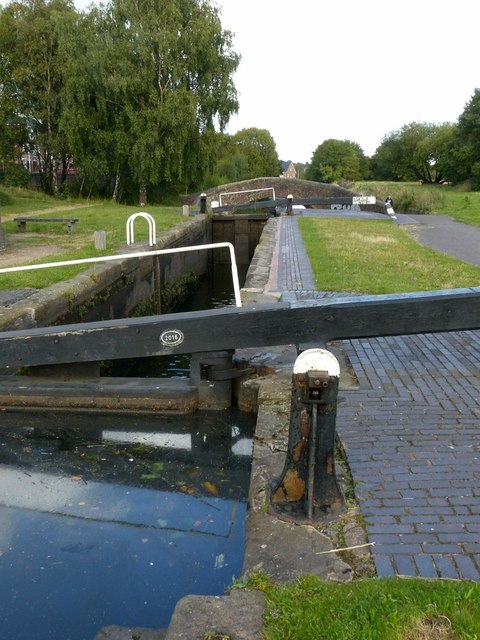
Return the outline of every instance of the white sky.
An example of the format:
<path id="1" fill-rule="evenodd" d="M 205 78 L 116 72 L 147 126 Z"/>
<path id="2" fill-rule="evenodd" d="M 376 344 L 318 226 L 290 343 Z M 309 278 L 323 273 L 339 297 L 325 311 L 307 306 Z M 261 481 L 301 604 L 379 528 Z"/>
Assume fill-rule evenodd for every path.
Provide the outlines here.
<path id="1" fill-rule="evenodd" d="M 274 138 L 281 159 L 308 163 L 317 146 L 327 138 L 348 139 L 359 144 L 367 155 L 372 155 L 386 134 L 412 122 L 455 122 L 480 83 L 479 25 L 480 7 L 477 0 L 406 0 L 395 2 L 384 0 L 216 0 L 223 16 L 222 25 L 235 33 L 235 49 L 243 56 L 235 80 L 240 96 L 240 109 L 229 125 L 230 133 L 251 126 L 268 129 Z"/>
<path id="2" fill-rule="evenodd" d="M 240 101 L 240 112 L 231 119 L 227 132 L 233 133 L 248 126 L 267 129 L 274 138 L 280 159 L 308 163 L 317 146 L 327 138 L 347 139 L 359 144 L 367 155 L 372 155 L 386 134 L 412 122 L 455 122 L 480 84 L 479 24 L 480 6 L 476 0 L 354 0 L 211 0 L 221 9 L 223 26 L 234 33 L 234 48 L 242 57 L 235 79 Z M 75 0 L 76 7 L 83 8 L 90 4 L 90 0 Z"/>

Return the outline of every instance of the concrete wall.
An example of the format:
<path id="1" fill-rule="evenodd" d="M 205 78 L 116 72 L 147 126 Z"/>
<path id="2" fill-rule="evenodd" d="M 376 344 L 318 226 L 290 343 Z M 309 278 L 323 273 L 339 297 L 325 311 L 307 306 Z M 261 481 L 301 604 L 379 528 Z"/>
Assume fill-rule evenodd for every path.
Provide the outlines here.
<path id="1" fill-rule="evenodd" d="M 154 290 L 154 256 L 121 260 L 97 265 L 90 269 L 67 281 L 58 283 L 37 292 L 27 298 L 0 310 L 0 331 L 26 329 L 72 322 L 80 319 L 88 321 L 126 317 L 136 307 L 152 297 Z M 211 242 L 211 225 L 206 216 L 196 216 L 157 237 L 157 249 L 163 249 L 207 243 Z M 210 257 L 208 251 L 201 251 L 160 256 L 160 284 L 173 284 L 185 273 L 190 271 L 200 276 L 208 270 Z M 150 249 L 144 242 L 122 249 L 120 253 L 135 252 Z"/>

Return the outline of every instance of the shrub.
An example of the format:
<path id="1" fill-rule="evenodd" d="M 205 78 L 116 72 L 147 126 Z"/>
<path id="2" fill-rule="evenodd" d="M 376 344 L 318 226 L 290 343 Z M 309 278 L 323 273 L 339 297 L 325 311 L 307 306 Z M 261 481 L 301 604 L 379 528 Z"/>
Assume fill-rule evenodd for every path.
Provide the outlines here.
<path id="1" fill-rule="evenodd" d="M 18 165 L 11 165 L 6 172 L 4 178 L 3 182 L 5 186 L 16 187 L 20 187 L 27 188 L 29 184 L 29 174 L 27 170 L 22 166 Z"/>
<path id="2" fill-rule="evenodd" d="M 427 214 L 432 212 L 437 208 L 444 204 L 445 198 L 443 194 L 437 189 L 413 189 L 405 188 L 400 190 L 394 199 L 394 206 L 396 211 L 401 212 L 409 212 L 423 214 Z"/>

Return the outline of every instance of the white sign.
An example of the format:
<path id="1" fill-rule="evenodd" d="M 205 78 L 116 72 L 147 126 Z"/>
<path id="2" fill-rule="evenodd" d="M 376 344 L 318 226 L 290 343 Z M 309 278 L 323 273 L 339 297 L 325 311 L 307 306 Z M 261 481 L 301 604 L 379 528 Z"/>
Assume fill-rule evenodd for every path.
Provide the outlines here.
<path id="1" fill-rule="evenodd" d="M 354 196 L 352 199 L 352 203 L 355 204 L 361 205 L 362 204 L 375 204 L 376 202 L 376 197 L 374 196 Z"/>

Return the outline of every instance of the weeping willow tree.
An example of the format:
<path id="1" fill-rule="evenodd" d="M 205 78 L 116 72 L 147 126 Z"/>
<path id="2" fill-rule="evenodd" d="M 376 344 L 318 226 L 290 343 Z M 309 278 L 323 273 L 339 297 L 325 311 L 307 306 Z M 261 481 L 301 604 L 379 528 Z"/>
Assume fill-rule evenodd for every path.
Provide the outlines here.
<path id="1" fill-rule="evenodd" d="M 238 109 L 237 96 L 232 77 L 240 59 L 232 48 L 232 34 L 222 28 L 219 11 L 208 2 L 200 0 L 115 0 L 108 4 L 77 17 L 75 26 L 65 25 L 64 51 L 68 66 L 64 97 L 63 128 L 77 165 L 90 175 L 104 176 L 115 199 L 126 182 L 136 185 L 140 204 L 145 204 L 148 189 L 159 184 L 182 183 L 187 187 L 201 179 L 208 168 L 215 130 L 223 131 L 232 113 Z"/>

